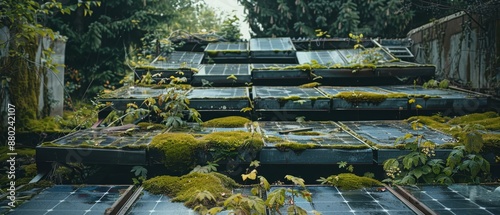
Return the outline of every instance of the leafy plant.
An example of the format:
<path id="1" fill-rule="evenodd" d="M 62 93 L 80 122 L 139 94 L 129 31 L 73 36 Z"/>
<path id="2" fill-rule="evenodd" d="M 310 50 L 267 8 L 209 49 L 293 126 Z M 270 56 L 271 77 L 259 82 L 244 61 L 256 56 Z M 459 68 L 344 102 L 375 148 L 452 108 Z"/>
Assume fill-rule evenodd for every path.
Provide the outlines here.
<path id="1" fill-rule="evenodd" d="M 136 178 L 132 178 L 134 185 L 141 185 L 146 179 L 147 181 L 147 175 L 148 171 L 145 167 L 141 166 L 133 166 L 131 172 L 133 172 L 135 177 Z"/>
<path id="2" fill-rule="evenodd" d="M 287 205 L 289 206 L 286 208 L 287 214 L 294 215 L 307 215 L 307 211 L 302 208 L 296 204 L 295 199 L 297 197 L 303 198 L 307 201 L 312 203 L 312 194 L 306 188 L 304 179 L 290 175 L 286 175 L 284 178 L 293 183 L 292 188 L 279 188 L 274 190 L 269 193 L 265 202 L 268 207 L 271 211 L 271 213 L 276 213 L 281 214 L 280 209 Z M 299 186 L 299 189 L 295 189 L 296 186 Z"/>
<path id="3" fill-rule="evenodd" d="M 199 172 L 197 173 L 202 173 L 217 172 L 217 168 L 219 165 L 217 163 L 213 162 L 207 162 L 207 165 L 203 166 L 198 165 L 189 173 Z"/>
<path id="4" fill-rule="evenodd" d="M 383 167 L 388 178 L 383 181 L 399 184 L 415 184 L 422 180 L 427 183 L 434 183 L 449 184 L 455 181 L 479 183 L 489 176 L 490 168 L 490 163 L 479 154 L 483 145 L 482 135 L 476 129 L 482 127 L 478 125 L 453 126 L 452 129 L 458 129 L 458 137 L 462 145 L 454 148 L 447 158 L 446 162 L 441 159 L 432 159 L 435 155 L 435 144 L 429 141 L 423 141 L 424 137 L 420 135 L 415 136 L 411 134 L 407 134 L 403 137 L 398 138 L 396 143 L 403 144 L 405 148 L 411 151 L 409 154 L 386 160 Z M 422 125 L 417 120 L 412 122 L 414 130 L 418 130 Z"/>

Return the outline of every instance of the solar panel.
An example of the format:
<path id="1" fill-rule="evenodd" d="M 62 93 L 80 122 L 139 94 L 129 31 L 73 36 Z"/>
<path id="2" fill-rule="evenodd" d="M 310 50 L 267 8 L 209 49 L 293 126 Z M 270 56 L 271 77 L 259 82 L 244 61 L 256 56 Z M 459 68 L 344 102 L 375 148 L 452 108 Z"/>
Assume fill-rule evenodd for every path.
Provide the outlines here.
<path id="1" fill-rule="evenodd" d="M 151 140 L 154 136 L 161 131 L 155 131 L 141 132 L 137 131 L 125 136 L 123 135 L 124 131 L 118 132 L 113 132 L 112 127 L 111 127 L 107 129 L 93 129 L 81 130 L 71 134 L 65 136 L 52 142 L 52 143 L 65 146 L 71 147 L 84 145 L 92 147 L 112 147 L 120 148 L 124 146 L 132 146 L 145 145 L 149 144 Z"/>
<path id="2" fill-rule="evenodd" d="M 402 137 L 409 133 L 415 136 L 419 135 L 423 135 L 425 139 L 433 142 L 438 145 L 447 143 L 451 143 L 456 141 L 453 137 L 431 129 L 424 127 L 418 130 L 413 130 L 412 126 L 408 122 L 402 121 L 349 121 L 347 122 L 341 122 L 346 126 L 362 137 L 374 143 L 381 146 L 394 146 L 396 138 Z M 415 140 L 413 139 L 409 139 L 408 142 Z"/>
<path id="3" fill-rule="evenodd" d="M 121 88 L 120 88 L 112 92 L 102 95 L 101 98 L 121 98 L 125 99 L 130 98 L 136 98 L 143 99 L 151 97 L 156 97 L 167 92 L 167 88 L 154 88 L 148 87 L 130 86 L 126 86 Z"/>
<path id="4" fill-rule="evenodd" d="M 30 215 L 47 214 L 103 214 L 107 208 L 110 208 L 121 195 L 122 191 L 126 190 L 130 186 L 100 185 L 94 186 L 88 185 L 84 186 L 80 185 L 76 186 L 70 185 L 56 185 L 43 191 L 28 201 L 18 206 L 9 213 L 10 214 Z"/>
<path id="5" fill-rule="evenodd" d="M 422 203 L 438 214 L 500 214 L 500 191 L 498 191 L 498 185 L 478 185 L 456 184 L 446 186 L 421 186 L 403 187 Z"/>
<path id="6" fill-rule="evenodd" d="M 253 88 L 254 98 L 283 98 L 298 97 L 306 99 L 309 98 L 326 98 L 321 92 L 313 88 L 286 87 L 276 87 L 258 86 L 254 86 Z"/>
<path id="7" fill-rule="evenodd" d="M 319 64 L 327 66 L 339 65 L 344 66 L 348 64 L 348 60 L 342 55 L 337 51 L 303 51 L 301 52 L 297 52 L 297 57 L 299 64 L 312 63 L 313 60 L 318 62 Z"/>
<path id="8" fill-rule="evenodd" d="M 247 88 L 238 88 L 234 87 L 236 88 L 194 88 L 188 93 L 187 98 L 190 99 L 208 99 L 212 98 L 219 99 L 229 99 L 227 100 L 236 99 L 242 99 L 240 98 L 247 99 L 248 97 L 248 93 Z"/>
<path id="9" fill-rule="evenodd" d="M 195 76 L 210 76 L 221 75 L 225 76 L 234 75 L 250 75 L 250 71 L 249 66 L 248 64 L 213 64 L 211 65 L 204 65 Z"/>
<path id="10" fill-rule="evenodd" d="M 343 87 L 329 87 L 321 86 L 319 89 L 329 96 L 332 97 L 336 96 L 337 95 L 342 92 L 367 92 L 381 94 L 388 94 L 388 92 L 386 91 L 384 91 L 376 87 L 361 87 L 363 86 L 355 87 L 347 87 L 349 86 Z"/>
<path id="11" fill-rule="evenodd" d="M 293 67 L 300 65 L 298 64 L 251 64 L 252 71 L 253 70 L 282 70 L 293 69 Z M 296 69 L 294 70 L 298 70 L 300 69 Z"/>
<path id="12" fill-rule="evenodd" d="M 289 38 L 254 38 L 250 39 L 250 50 L 253 51 L 294 51 L 295 49 L 291 39 Z"/>
<path id="13" fill-rule="evenodd" d="M 291 141 L 304 144 L 309 143 L 324 145 L 355 145 L 360 146 L 365 144 L 358 140 L 348 133 L 343 131 L 339 126 L 332 122 L 325 121 L 323 122 L 302 122 L 302 123 L 290 121 L 265 121 L 259 122 L 259 127 L 264 137 L 274 137 L 278 137 L 286 141 Z M 296 133 L 292 132 L 285 134 L 280 134 L 282 131 L 298 129 L 304 129 L 306 128 L 312 129 L 310 133 Z M 271 146 L 277 143 L 267 141 L 269 138 L 265 138 L 265 144 Z"/>
<path id="14" fill-rule="evenodd" d="M 478 94 L 467 93 L 445 89 L 425 88 L 421 86 L 406 85 L 400 86 L 380 86 L 380 88 L 391 92 L 400 93 L 405 93 L 411 95 L 426 95 L 434 97 L 445 98 L 472 98 L 470 97 L 478 96 Z"/>
<path id="15" fill-rule="evenodd" d="M 181 202 L 172 202 L 168 196 L 162 195 L 158 195 L 152 194 L 144 190 L 143 193 L 138 199 L 131 207 L 130 211 L 128 213 L 129 215 L 152 214 L 176 214 L 181 215 L 196 214 L 192 209 L 188 208 Z"/>
<path id="16" fill-rule="evenodd" d="M 174 52 L 167 56 L 165 63 L 174 64 L 178 63 L 197 64 L 201 63 L 203 57 L 203 53 L 197 52 Z"/>
<path id="17" fill-rule="evenodd" d="M 311 214 L 313 209 L 324 215 L 343 214 L 392 214 L 396 215 L 403 214 L 415 214 L 415 212 L 413 211 L 390 192 L 379 192 L 377 187 L 371 188 L 367 188 L 356 190 L 342 191 L 335 187 L 327 186 L 307 186 L 307 190 L 312 194 L 312 203 L 300 197 L 295 197 L 294 202 L 296 205 L 301 207 Z M 272 186 L 272 190 L 279 188 L 291 188 L 286 186 Z M 281 213 L 286 214 L 286 207 L 290 205 L 288 203 L 285 207 L 280 209 Z"/>
<path id="18" fill-rule="evenodd" d="M 239 51 L 244 52 L 248 51 L 248 43 L 246 42 L 219 42 L 217 43 L 211 43 L 205 48 L 205 52 L 210 52 L 214 51 L 218 52 L 231 51 Z"/>
<path id="19" fill-rule="evenodd" d="M 352 62 L 356 60 L 361 61 L 367 57 L 376 54 L 382 59 L 379 59 L 386 62 L 389 61 L 394 60 L 395 58 L 384 50 L 383 49 L 379 49 L 372 53 L 361 53 L 364 51 L 361 49 L 347 49 L 343 50 L 335 50 L 335 52 L 337 52 L 344 58 L 342 59 L 347 59 L 348 64 L 353 63 L 360 63 L 358 62 Z"/>
<path id="20" fill-rule="evenodd" d="M 321 111 L 328 111 L 330 108 L 330 100 L 320 92 L 314 88 L 286 87 L 276 87 L 258 86 L 254 86 L 252 91 L 255 104 L 255 109 L 258 111 L 289 110 L 298 110 L 305 109 Z"/>

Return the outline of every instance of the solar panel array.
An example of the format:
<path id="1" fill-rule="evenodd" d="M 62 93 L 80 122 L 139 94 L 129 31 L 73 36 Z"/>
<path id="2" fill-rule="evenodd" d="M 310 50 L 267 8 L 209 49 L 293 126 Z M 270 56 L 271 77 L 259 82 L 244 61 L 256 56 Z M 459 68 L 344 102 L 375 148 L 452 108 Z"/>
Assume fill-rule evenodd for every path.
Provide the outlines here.
<path id="1" fill-rule="evenodd" d="M 197 68 L 202 61 L 204 56 L 204 53 L 196 52 L 174 52 L 167 56 L 165 61 L 161 61 L 157 60 L 152 63 L 152 66 L 159 68 L 163 68 L 166 69 L 171 68 L 175 69 L 182 68 Z"/>

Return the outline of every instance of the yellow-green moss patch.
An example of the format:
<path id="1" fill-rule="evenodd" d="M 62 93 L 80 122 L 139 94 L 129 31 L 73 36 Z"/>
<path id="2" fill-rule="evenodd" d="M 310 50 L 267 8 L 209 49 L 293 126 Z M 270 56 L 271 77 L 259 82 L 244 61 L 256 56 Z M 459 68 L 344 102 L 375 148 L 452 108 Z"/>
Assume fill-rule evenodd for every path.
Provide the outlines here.
<path id="1" fill-rule="evenodd" d="M 295 142 L 289 141 L 291 142 L 282 142 L 275 145 L 276 148 L 283 151 L 289 149 L 297 153 L 299 153 L 307 149 L 312 149 L 319 148 L 320 145 L 312 143 L 306 143 L 306 144 Z"/>
<path id="2" fill-rule="evenodd" d="M 383 184 L 379 181 L 375 179 L 356 175 L 351 173 L 341 173 L 343 174 L 329 176 L 328 179 L 328 184 L 335 186 L 340 189 L 343 190 L 354 190 L 363 188 L 368 187 L 379 186 L 383 186 Z"/>
<path id="3" fill-rule="evenodd" d="M 380 103 L 386 100 L 387 99 L 387 95 L 369 92 L 365 92 L 355 91 L 353 92 L 341 92 L 332 97 L 336 98 L 340 98 L 345 100 L 350 103 Z"/>
<path id="4" fill-rule="evenodd" d="M 141 122 L 136 125 L 139 126 L 140 129 L 147 130 L 161 130 L 169 128 L 166 125 L 157 123 Z"/>
<path id="5" fill-rule="evenodd" d="M 302 88 L 313 88 L 321 85 L 320 83 L 316 82 L 310 82 L 312 83 L 303 84 L 298 87 Z"/>
<path id="6" fill-rule="evenodd" d="M 262 137 L 259 133 L 253 133 L 242 131 L 223 131 L 221 132 L 214 132 L 206 135 L 201 139 L 204 140 L 208 147 L 223 148 L 227 150 L 236 150 L 241 147 L 246 146 L 250 146 L 255 149 L 261 149 L 264 145 Z"/>
<path id="7" fill-rule="evenodd" d="M 293 132 L 291 133 L 295 135 L 308 136 L 321 136 L 322 134 L 322 133 L 314 131 L 299 131 L 297 132 Z"/>
<path id="8" fill-rule="evenodd" d="M 184 172 L 188 170 L 193 168 L 196 162 L 195 156 L 195 152 L 201 145 L 199 140 L 195 139 L 192 135 L 184 133 L 166 133 L 155 136 L 150 143 L 150 148 L 157 149 L 163 152 L 165 156 L 165 160 L 164 161 L 165 165 L 169 170 L 177 172 Z"/>
<path id="9" fill-rule="evenodd" d="M 17 150 L 15 151 L 17 154 L 16 158 L 26 157 L 29 158 L 34 158 L 36 152 L 34 148 L 19 148 L 21 147 L 15 149 Z M 10 155 L 6 154 L 11 152 L 8 148 L 7 146 L 4 146 L 0 147 L 0 160 L 5 161 L 9 159 Z"/>
<path id="10" fill-rule="evenodd" d="M 231 193 L 232 188 L 240 186 L 235 181 L 226 176 L 219 173 L 213 173 L 191 173 L 180 177 L 170 176 L 159 176 L 146 180 L 143 184 L 144 189 L 153 194 L 163 194 L 171 197 L 173 201 L 181 202 L 185 203 L 192 199 L 199 192 L 204 191 L 208 191 L 215 197 L 217 201 L 212 207 L 221 204 Z M 194 205 L 186 205 L 189 207 Z"/>
<path id="11" fill-rule="evenodd" d="M 227 116 L 229 117 L 224 117 L 212 119 L 207 121 L 203 123 L 203 126 L 208 127 L 224 127 L 229 128 L 238 127 L 242 127 L 246 124 L 251 122 L 252 121 L 244 117 L 238 116 Z"/>

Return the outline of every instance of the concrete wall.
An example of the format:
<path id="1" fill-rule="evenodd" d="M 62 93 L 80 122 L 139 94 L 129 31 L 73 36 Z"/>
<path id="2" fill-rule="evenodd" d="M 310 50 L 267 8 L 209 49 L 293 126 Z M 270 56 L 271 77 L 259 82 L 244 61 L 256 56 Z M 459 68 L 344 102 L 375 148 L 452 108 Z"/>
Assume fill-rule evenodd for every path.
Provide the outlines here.
<path id="1" fill-rule="evenodd" d="M 436 65 L 436 79 L 448 79 L 454 84 L 464 87 L 477 90 L 482 90 L 491 93 L 497 94 L 500 83 L 500 68 L 498 56 L 499 56 L 500 18 L 487 21 L 482 20 L 478 17 L 471 17 L 464 13 L 460 12 L 412 30 L 408 33 L 408 37 L 414 40 L 410 51 L 414 52 L 416 63 L 432 64 Z M 482 23 L 479 26 L 477 22 Z"/>

